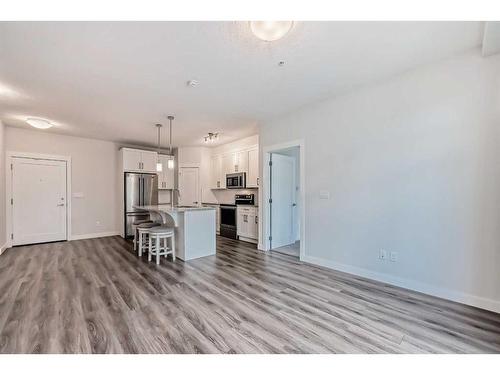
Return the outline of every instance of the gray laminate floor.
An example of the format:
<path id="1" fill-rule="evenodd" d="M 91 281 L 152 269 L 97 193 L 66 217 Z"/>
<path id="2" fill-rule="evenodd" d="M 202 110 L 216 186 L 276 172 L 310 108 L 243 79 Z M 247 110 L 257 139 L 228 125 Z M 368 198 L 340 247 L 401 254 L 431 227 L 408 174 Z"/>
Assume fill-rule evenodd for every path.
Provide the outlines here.
<path id="1" fill-rule="evenodd" d="M 271 251 L 292 256 L 299 258 L 300 254 L 300 241 L 296 241 L 296 242 L 290 245 L 288 245 L 276 248 Z"/>
<path id="2" fill-rule="evenodd" d="M 217 255 L 185 263 L 165 261 L 159 266 L 139 258 L 131 252 L 131 244 L 117 237 L 20 247 L 7 250 L 0 258 L 0 353 L 343 353 L 500 352 L 500 315 L 302 263 L 290 256 L 273 253 L 267 254 L 257 251 L 253 245 L 218 237 Z"/>

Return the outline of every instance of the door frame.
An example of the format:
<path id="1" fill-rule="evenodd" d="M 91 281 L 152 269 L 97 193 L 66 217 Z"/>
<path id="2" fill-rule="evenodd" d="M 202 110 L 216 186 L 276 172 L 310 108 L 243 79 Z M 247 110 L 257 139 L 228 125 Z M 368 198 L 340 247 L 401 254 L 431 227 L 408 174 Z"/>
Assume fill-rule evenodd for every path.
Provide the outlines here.
<path id="1" fill-rule="evenodd" d="M 300 246 L 299 259 L 304 260 L 306 249 L 305 222 L 305 209 L 306 205 L 305 198 L 305 143 L 303 139 L 299 139 L 283 143 L 263 147 L 262 152 L 263 156 L 262 161 L 262 181 L 263 179 L 262 189 L 259 189 L 260 201 L 260 205 L 263 209 L 259 211 L 260 220 L 259 239 L 259 248 L 266 251 L 270 251 L 270 243 L 268 239 L 271 233 L 269 220 L 270 212 L 270 206 L 269 202 L 271 182 L 270 180 L 269 163 L 271 157 L 271 153 L 284 149 L 295 147 L 299 147 L 299 168 L 300 174 L 299 178 L 300 194 L 300 211 L 299 215 L 300 221 Z"/>
<path id="2" fill-rule="evenodd" d="M 5 199 L 6 229 L 6 248 L 12 247 L 12 240 L 11 238 L 12 230 L 13 208 L 10 201 L 12 197 L 12 173 L 11 166 L 13 162 L 13 158 L 21 158 L 45 160 L 58 161 L 62 161 L 66 162 L 66 241 L 72 241 L 71 226 L 71 206 L 72 200 L 71 179 L 72 173 L 71 156 L 54 155 L 11 151 L 6 151 L 5 172 L 6 170 L 5 187 L 6 194 Z"/>

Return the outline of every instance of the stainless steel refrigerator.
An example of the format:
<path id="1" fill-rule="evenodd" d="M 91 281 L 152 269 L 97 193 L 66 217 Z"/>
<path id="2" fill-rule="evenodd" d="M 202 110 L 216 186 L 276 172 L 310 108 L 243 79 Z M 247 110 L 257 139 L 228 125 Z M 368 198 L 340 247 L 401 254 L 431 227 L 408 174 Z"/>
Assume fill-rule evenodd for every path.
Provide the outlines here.
<path id="1" fill-rule="evenodd" d="M 154 174 L 150 174 L 132 173 L 128 172 L 124 174 L 125 184 L 124 204 L 125 206 L 124 212 L 125 212 L 124 222 L 125 228 L 125 237 L 131 237 L 134 235 L 132 225 L 136 221 L 149 219 L 149 213 L 135 208 L 133 206 L 154 205 L 158 204 L 158 177 Z"/>

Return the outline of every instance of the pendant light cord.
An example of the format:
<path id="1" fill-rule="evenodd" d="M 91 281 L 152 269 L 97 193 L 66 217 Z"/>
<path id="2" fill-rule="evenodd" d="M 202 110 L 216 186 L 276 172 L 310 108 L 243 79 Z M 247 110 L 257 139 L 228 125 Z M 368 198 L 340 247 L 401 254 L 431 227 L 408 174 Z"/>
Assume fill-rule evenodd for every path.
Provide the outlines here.
<path id="1" fill-rule="evenodd" d="M 168 116 L 169 122 L 169 152 L 171 156 L 172 154 L 172 121 L 174 118 L 174 116 L 170 116 L 172 115 Z"/>

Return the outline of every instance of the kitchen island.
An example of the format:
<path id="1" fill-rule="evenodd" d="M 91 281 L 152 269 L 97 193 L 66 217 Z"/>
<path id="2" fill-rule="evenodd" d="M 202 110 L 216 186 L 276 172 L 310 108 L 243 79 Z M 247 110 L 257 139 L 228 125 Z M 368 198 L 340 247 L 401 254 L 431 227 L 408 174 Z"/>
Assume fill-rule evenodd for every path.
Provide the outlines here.
<path id="1" fill-rule="evenodd" d="M 216 212 L 215 208 L 209 207 L 186 207 L 166 205 L 149 205 L 147 206 L 135 206 L 135 208 L 149 212 L 153 219 L 158 218 L 165 225 L 175 227 L 175 238 L 176 256 L 184 261 L 216 254 Z"/>

